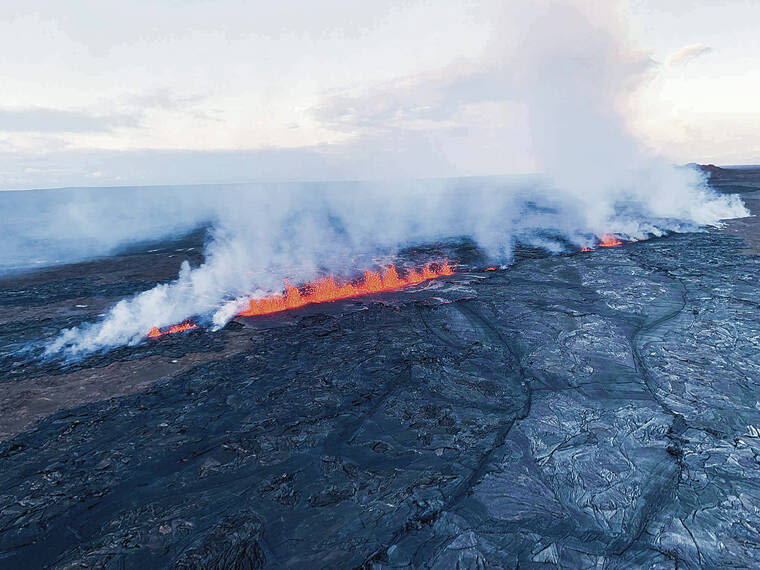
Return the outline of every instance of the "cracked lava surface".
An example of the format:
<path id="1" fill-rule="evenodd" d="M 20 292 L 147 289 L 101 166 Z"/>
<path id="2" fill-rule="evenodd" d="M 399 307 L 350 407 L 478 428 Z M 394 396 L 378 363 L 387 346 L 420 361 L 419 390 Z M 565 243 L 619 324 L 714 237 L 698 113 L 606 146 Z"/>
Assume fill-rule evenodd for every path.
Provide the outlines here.
<path id="1" fill-rule="evenodd" d="M 20 362 L 10 352 L 20 344 L 89 319 L 119 296 L 170 278 L 187 245 L 181 240 L 152 253 L 137 253 L 3 282 L 0 298 L 0 413 L 0 566 L 4 568 L 153 567 L 439 568 L 536 567 L 549 563 L 565 567 L 746 567 L 760 564 L 760 279 L 760 259 L 743 250 L 745 233 L 760 229 L 744 221 L 723 231 L 677 235 L 578 255 L 547 257 L 525 254 L 509 270 L 460 272 L 423 287 L 260 319 L 239 317 L 219 333 L 199 330 L 95 356 L 73 365 Z M 100 277 L 81 281 L 82 267 Z M 44 301 L 47 319 L 36 316 Z"/>

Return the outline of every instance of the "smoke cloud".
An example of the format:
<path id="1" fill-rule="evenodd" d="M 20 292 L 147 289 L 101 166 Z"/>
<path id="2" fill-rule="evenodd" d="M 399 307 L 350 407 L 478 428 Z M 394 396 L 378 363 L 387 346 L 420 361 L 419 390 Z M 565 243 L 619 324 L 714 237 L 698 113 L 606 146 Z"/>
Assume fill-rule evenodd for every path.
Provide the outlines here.
<path id="1" fill-rule="evenodd" d="M 457 162 L 459 155 L 488 154 L 493 162 L 514 147 L 528 149 L 540 176 L 348 183 L 266 184 L 216 187 L 211 199 L 186 192 L 181 202 L 193 205 L 176 217 L 186 224 L 204 219 L 214 224 L 205 263 L 196 269 L 184 264 L 176 280 L 117 303 L 101 321 L 65 331 L 47 347 L 47 354 L 80 355 L 118 345 L 141 342 L 151 327 L 170 325 L 191 317 L 215 327 L 223 326 L 249 299 L 281 290 L 285 278 L 295 282 L 310 280 L 326 271 L 344 275 L 391 257 L 402 247 L 461 236 L 471 237 L 496 263 L 509 264 L 516 241 L 555 250 L 593 244 L 594 238 L 610 232 L 629 239 L 643 239 L 670 231 L 689 231 L 748 214 L 738 197 L 718 195 L 707 187 L 700 171 L 675 167 L 653 154 L 633 135 L 626 121 L 628 98 L 646 78 L 651 60 L 628 45 L 619 14 L 605 4 L 546 2 L 518 7 L 488 7 L 496 31 L 487 54 L 428 77 L 414 78 L 366 92 L 337 94 L 315 113 L 321 121 L 353 133 L 353 142 L 330 152 L 370 164 L 413 178 L 415 161 L 429 165 L 431 152 L 444 162 Z M 528 136 L 515 140 L 506 129 L 495 129 L 487 120 L 502 113 L 527 127 Z M 368 178 L 377 178 L 377 171 L 367 167 Z"/>

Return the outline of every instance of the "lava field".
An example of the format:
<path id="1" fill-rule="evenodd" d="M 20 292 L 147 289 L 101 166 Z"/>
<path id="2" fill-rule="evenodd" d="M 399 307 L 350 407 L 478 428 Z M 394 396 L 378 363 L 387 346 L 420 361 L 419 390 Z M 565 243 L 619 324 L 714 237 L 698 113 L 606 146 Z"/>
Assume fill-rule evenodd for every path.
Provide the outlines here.
<path id="1" fill-rule="evenodd" d="M 346 568 L 544 568 L 547 563 L 568 568 L 719 568 L 760 566 L 760 261 L 752 247 L 760 231 L 754 218 L 732 222 L 722 230 L 677 235 L 568 255 L 522 255 L 506 270 L 481 271 L 472 254 L 458 272 L 407 289 L 259 317 L 238 317 L 218 333 L 199 328 L 67 363 L 19 356 L 20 347 L 96 317 L 117 300 L 175 277 L 181 260 L 201 263 L 203 233 L 108 258 L 4 279 L 0 291 L 0 568 Z"/>

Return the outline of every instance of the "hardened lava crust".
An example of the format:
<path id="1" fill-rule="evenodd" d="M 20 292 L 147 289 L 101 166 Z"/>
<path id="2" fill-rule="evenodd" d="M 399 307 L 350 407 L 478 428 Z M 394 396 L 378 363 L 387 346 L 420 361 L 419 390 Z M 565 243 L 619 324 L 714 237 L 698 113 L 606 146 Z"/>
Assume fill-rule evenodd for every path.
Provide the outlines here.
<path id="1" fill-rule="evenodd" d="M 568 568 L 719 568 L 760 566 L 760 260 L 752 249 L 760 228 L 750 217 L 719 231 L 676 235 L 564 256 L 523 255 L 508 270 L 478 271 L 472 257 L 457 273 L 405 290 L 258 318 L 237 318 L 219 332 L 197 329 L 67 363 L 21 359 L 15 351 L 28 342 L 91 319 L 121 297 L 173 278 L 183 258 L 198 264 L 202 236 L 102 260 L 3 281 L 0 296 L 0 568 L 346 568 L 542 568 L 548 563 Z"/>

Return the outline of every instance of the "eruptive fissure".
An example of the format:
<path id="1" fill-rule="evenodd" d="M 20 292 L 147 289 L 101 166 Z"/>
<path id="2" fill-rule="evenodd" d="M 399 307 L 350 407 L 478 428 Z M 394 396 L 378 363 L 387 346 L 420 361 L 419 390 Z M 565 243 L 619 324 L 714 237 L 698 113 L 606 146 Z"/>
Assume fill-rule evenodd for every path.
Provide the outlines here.
<path id="1" fill-rule="evenodd" d="M 147 335 L 150 338 L 157 338 L 168 334 L 172 334 L 196 329 L 199 327 L 191 322 L 187 321 L 182 323 L 173 325 L 163 330 L 155 326 L 151 328 Z"/>
<path id="2" fill-rule="evenodd" d="M 612 234 L 604 234 L 599 240 L 597 247 L 613 247 L 618 246 L 623 244 L 623 241 L 618 238 Z M 588 247 L 588 246 L 581 249 L 582 252 L 586 252 L 593 251 L 594 247 Z"/>
<path id="3" fill-rule="evenodd" d="M 245 317 L 265 315 L 297 308 L 311 304 L 328 302 L 375 293 L 395 290 L 436 278 L 453 274 L 453 269 L 447 260 L 442 262 L 429 263 L 420 268 L 406 271 L 405 277 L 401 277 L 393 264 L 382 271 L 365 270 L 361 279 L 339 283 L 333 275 L 295 287 L 285 280 L 285 290 L 283 294 L 273 294 L 260 299 L 250 299 L 248 308 L 237 314 Z M 189 321 L 162 330 L 154 326 L 148 333 L 148 338 L 155 338 L 168 334 L 184 332 L 198 327 Z"/>
<path id="4" fill-rule="evenodd" d="M 601 239 L 598 245 L 601 247 L 612 247 L 624 244 L 623 242 L 615 236 L 611 234 L 605 234 Z"/>
<path id="5" fill-rule="evenodd" d="M 395 290 L 436 278 L 453 274 L 453 270 L 448 261 L 427 264 L 417 270 L 413 268 L 407 271 L 405 277 L 401 277 L 393 263 L 383 271 L 365 270 L 361 279 L 339 283 L 333 275 L 297 286 L 292 286 L 286 279 L 284 293 L 274 294 L 258 299 L 249 299 L 248 308 L 238 313 L 238 316 L 250 317 L 270 314 L 298 308 L 311 304 L 329 302 L 375 293 Z M 158 338 L 168 334 L 173 334 L 197 329 L 199 325 L 186 321 L 163 329 L 153 326 L 147 334 L 147 338 Z M 622 241 L 612 234 L 605 234 L 599 238 L 598 247 L 612 247 L 622 245 Z M 496 271 L 497 267 L 489 266 L 482 271 Z M 581 251 L 593 251 L 593 247 L 583 247 Z"/>
<path id="6" fill-rule="evenodd" d="M 286 281 L 284 294 L 276 294 L 260 299 L 250 299 L 248 309 L 238 314 L 242 316 L 254 316 L 268 314 L 304 306 L 309 304 L 327 302 L 380 292 L 394 290 L 453 273 L 448 261 L 436 264 L 427 264 L 419 270 L 412 269 L 408 271 L 405 278 L 400 277 L 394 265 L 390 266 L 382 272 L 366 270 L 361 280 L 350 282 L 338 283 L 333 275 L 295 288 Z"/>
<path id="7" fill-rule="evenodd" d="M 328 302 L 381 292 L 396 290 L 439 277 L 454 274 L 448 261 L 429 263 L 418 269 L 409 269 L 403 278 L 393 264 L 382 271 L 365 270 L 363 276 L 356 280 L 339 283 L 333 275 L 297 286 L 293 286 L 286 280 L 283 294 L 274 294 L 258 299 L 249 299 L 248 308 L 238 313 L 238 316 L 250 317 L 270 314 L 298 308 L 311 304 Z M 153 326 L 147 334 L 147 338 L 158 338 L 168 334 L 173 334 L 197 329 L 199 326 L 189 321 L 163 329 Z M 622 245 L 623 241 L 612 234 L 605 234 L 598 239 L 597 247 L 612 247 Z M 482 271 L 496 271 L 497 267 L 489 266 Z M 583 247 L 581 251 L 593 251 L 593 247 Z"/>

